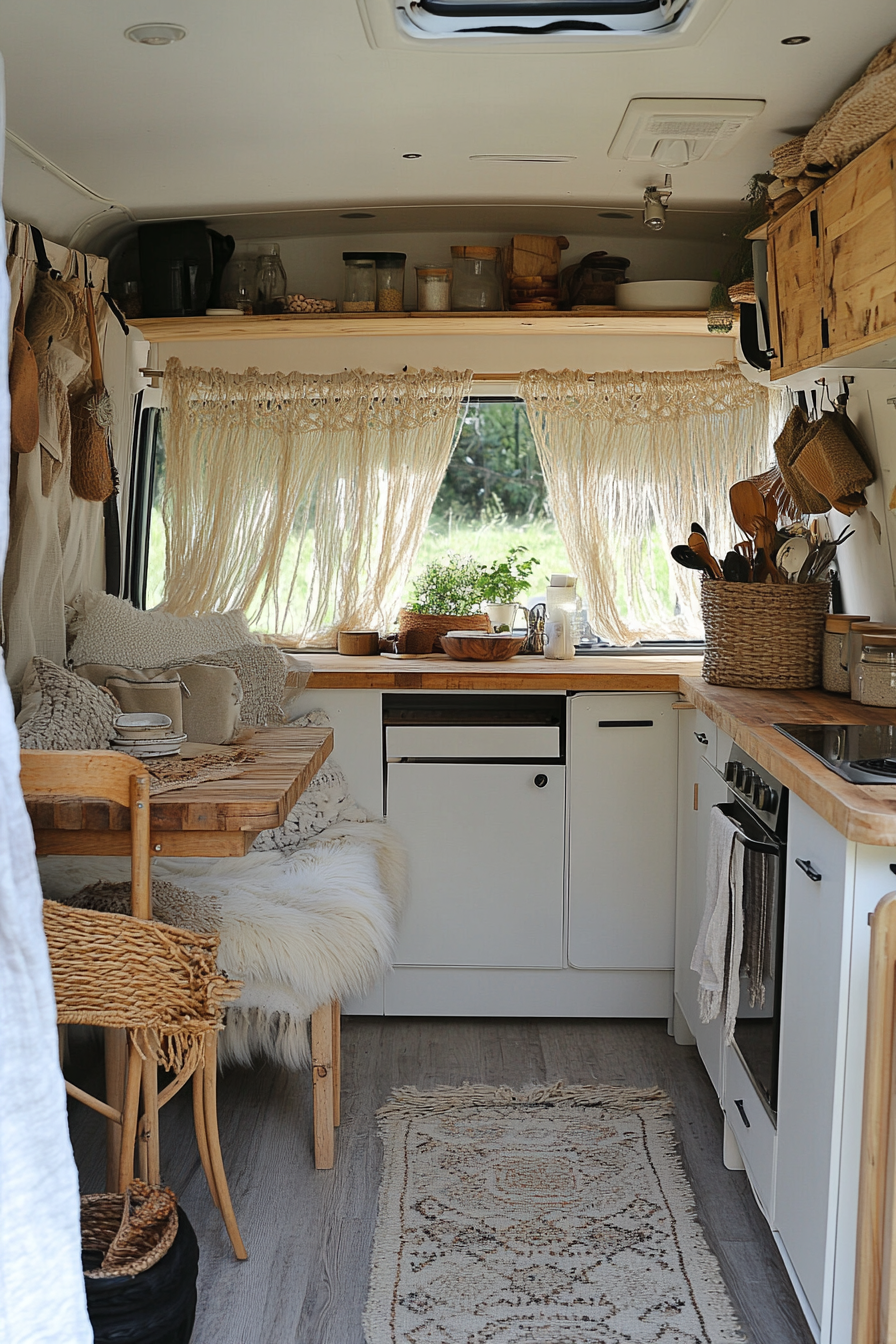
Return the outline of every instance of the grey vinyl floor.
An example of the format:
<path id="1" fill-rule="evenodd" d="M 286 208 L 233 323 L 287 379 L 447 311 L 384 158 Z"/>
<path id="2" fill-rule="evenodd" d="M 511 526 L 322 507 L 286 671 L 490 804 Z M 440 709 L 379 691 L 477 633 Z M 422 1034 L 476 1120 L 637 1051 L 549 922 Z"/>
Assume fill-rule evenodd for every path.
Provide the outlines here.
<path id="1" fill-rule="evenodd" d="M 665 1022 L 616 1020 L 389 1019 L 356 1017 L 343 1019 L 343 1114 L 334 1171 L 315 1172 L 310 1151 L 310 1079 L 269 1066 L 226 1072 L 219 1082 L 219 1114 L 223 1151 L 236 1212 L 251 1257 L 243 1264 L 233 1259 L 223 1225 L 210 1199 L 196 1152 L 188 1095 L 180 1094 L 163 1113 L 161 1127 L 163 1179 L 176 1190 L 197 1231 L 201 1250 L 199 1306 L 193 1344 L 363 1344 L 362 1319 L 382 1157 L 374 1115 L 393 1087 L 411 1084 L 423 1088 L 473 1081 L 518 1086 L 543 1080 L 662 1087 L 673 1097 L 682 1155 L 706 1238 L 717 1257 L 750 1344 L 810 1344 L 811 1338 L 767 1225 L 755 1205 L 744 1173 L 727 1171 L 722 1164 L 722 1123 L 718 1103 L 694 1048 L 678 1047 L 666 1033 Z M 103 1188 L 103 1121 L 75 1105 L 70 1123 L 84 1190 Z M 97 1075 L 96 1046 L 82 1044 L 74 1049 L 72 1070 Z"/>

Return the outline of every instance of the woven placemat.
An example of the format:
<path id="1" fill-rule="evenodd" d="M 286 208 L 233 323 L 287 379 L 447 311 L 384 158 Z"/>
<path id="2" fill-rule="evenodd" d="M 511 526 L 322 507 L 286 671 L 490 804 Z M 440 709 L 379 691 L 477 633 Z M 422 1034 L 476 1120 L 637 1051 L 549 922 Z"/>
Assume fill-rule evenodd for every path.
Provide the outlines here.
<path id="1" fill-rule="evenodd" d="M 143 762 L 150 777 L 150 794 L 154 795 L 173 790 L 195 786 L 208 781 L 238 777 L 246 766 L 257 760 L 257 755 L 245 749 L 238 748 L 207 753 L 190 758 L 177 756 L 154 759 Z"/>

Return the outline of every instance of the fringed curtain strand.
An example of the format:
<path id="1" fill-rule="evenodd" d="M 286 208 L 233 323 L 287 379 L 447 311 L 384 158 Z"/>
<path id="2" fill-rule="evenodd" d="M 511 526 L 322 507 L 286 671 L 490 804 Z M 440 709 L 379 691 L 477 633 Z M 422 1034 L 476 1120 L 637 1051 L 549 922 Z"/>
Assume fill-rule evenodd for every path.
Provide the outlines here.
<path id="1" fill-rule="evenodd" d="M 628 646 L 643 638 L 702 637 L 698 577 L 668 559 L 671 546 L 686 541 L 694 519 L 707 528 L 715 555 L 724 555 L 740 537 L 729 514 L 728 489 L 733 482 L 761 471 L 769 464 L 772 442 L 786 412 L 786 393 L 748 382 L 731 363 L 703 371 L 642 373 L 624 372 L 599 373 L 530 371 L 519 382 L 547 482 L 551 507 L 574 569 L 579 574 L 592 628 L 610 641 Z"/>
<path id="2" fill-rule="evenodd" d="M 392 377 L 356 370 L 335 375 L 263 374 L 253 368 L 241 374 L 185 368 L 174 358 L 166 364 L 164 437 L 166 459 L 163 507 L 166 530 L 165 609 L 182 614 L 238 606 L 273 633 L 290 635 L 306 646 L 333 645 L 337 628 L 386 628 L 392 624 L 460 428 L 460 413 L 471 386 L 471 374 L 436 370 Z M 307 572 L 307 593 L 300 592 Z"/>

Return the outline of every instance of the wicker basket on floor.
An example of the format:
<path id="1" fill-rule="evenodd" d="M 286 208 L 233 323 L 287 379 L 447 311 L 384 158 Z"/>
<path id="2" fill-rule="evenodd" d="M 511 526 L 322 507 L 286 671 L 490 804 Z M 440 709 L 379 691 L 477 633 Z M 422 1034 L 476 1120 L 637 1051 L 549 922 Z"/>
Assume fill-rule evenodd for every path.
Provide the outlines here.
<path id="1" fill-rule="evenodd" d="M 85 1276 L 92 1278 L 133 1277 L 152 1267 L 167 1253 L 174 1241 L 178 1227 L 177 1201 L 172 1191 L 166 1187 L 151 1187 L 133 1180 L 124 1194 L 109 1193 L 88 1195 L 81 1198 L 81 1221 L 82 1253 L 103 1256 L 98 1267 L 85 1269 Z"/>
<path id="2" fill-rule="evenodd" d="M 821 683 L 821 661 L 824 624 L 830 601 L 829 583 L 749 584 L 720 581 L 704 581 L 702 588 L 702 608 L 705 632 L 704 678 L 709 684 L 776 689 L 810 688 Z"/>

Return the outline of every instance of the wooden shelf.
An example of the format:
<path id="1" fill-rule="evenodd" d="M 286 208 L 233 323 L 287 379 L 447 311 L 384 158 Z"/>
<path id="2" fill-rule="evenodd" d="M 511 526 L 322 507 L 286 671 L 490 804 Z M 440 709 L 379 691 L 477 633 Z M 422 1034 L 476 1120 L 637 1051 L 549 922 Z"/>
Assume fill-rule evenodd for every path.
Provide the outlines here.
<path id="1" fill-rule="evenodd" d="M 596 315 L 565 312 L 428 313 L 403 313 L 268 315 L 237 318 L 206 317 L 134 319 L 133 325 L 149 342 L 160 343 L 212 340 L 245 340 L 323 337 L 434 335 L 555 334 L 577 335 L 611 332 L 618 335 L 708 336 L 704 311 L 641 312 L 610 310 Z"/>

